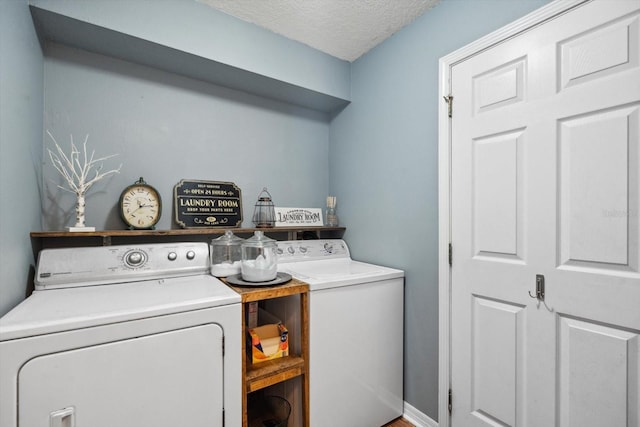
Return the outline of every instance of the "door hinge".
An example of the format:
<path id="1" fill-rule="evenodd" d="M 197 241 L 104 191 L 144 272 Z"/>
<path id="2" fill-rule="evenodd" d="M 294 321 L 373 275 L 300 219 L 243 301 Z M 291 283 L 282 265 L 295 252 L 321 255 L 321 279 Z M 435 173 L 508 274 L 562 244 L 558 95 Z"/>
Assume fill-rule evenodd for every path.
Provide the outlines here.
<path id="1" fill-rule="evenodd" d="M 450 266 L 452 266 L 452 245 L 453 244 L 449 243 L 448 250 L 448 261 Z"/>
<path id="2" fill-rule="evenodd" d="M 222 427 L 225 427 L 226 417 L 225 410 L 223 407 L 222 412 Z"/>
<path id="3" fill-rule="evenodd" d="M 452 413 L 452 391 L 453 390 L 449 389 L 448 394 L 448 411 L 451 416 Z"/>
<path id="4" fill-rule="evenodd" d="M 445 101 L 448 105 L 448 117 L 451 118 L 452 116 L 452 111 L 453 97 L 452 95 L 448 95 L 443 97 Z"/>

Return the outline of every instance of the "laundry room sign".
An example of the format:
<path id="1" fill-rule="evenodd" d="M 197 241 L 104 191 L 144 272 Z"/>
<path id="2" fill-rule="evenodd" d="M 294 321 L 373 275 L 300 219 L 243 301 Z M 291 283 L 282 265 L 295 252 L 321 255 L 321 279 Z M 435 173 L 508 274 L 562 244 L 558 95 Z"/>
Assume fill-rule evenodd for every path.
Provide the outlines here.
<path id="1" fill-rule="evenodd" d="M 318 208 L 297 208 L 275 207 L 275 220 L 276 218 L 275 226 L 295 226 L 299 225 L 312 226 L 323 226 L 322 210 Z"/>
<path id="2" fill-rule="evenodd" d="M 176 223 L 183 228 L 216 227 L 239 227 L 242 223 L 241 189 L 231 182 L 185 180 L 181 180 L 174 188 L 174 196 L 175 218 Z"/>

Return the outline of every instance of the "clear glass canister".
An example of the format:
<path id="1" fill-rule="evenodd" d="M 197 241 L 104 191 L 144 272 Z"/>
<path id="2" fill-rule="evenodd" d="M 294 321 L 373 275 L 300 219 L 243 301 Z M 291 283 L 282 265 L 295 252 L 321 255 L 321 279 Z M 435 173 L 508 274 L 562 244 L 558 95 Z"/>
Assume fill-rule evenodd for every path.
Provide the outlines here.
<path id="1" fill-rule="evenodd" d="M 231 230 L 226 230 L 224 235 L 211 241 L 211 265 L 210 270 L 212 275 L 218 277 L 226 277 L 231 275 L 240 274 L 241 270 L 241 264 L 242 258 L 241 245 L 244 239 L 235 236 Z"/>
<path id="2" fill-rule="evenodd" d="M 277 245 L 276 241 L 265 236 L 262 231 L 255 231 L 253 236 L 242 243 L 242 263 L 241 265 L 242 279 L 249 282 L 264 282 L 274 280 L 277 275 Z"/>

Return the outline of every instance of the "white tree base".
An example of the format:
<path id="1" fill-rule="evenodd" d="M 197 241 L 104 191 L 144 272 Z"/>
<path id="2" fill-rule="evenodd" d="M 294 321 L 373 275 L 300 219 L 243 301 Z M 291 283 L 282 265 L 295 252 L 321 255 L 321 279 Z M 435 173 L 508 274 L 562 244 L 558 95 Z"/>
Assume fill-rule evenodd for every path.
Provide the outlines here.
<path id="1" fill-rule="evenodd" d="M 74 226 L 70 227 L 66 227 L 66 230 L 70 232 L 93 232 L 95 231 L 95 227 L 81 227 Z"/>

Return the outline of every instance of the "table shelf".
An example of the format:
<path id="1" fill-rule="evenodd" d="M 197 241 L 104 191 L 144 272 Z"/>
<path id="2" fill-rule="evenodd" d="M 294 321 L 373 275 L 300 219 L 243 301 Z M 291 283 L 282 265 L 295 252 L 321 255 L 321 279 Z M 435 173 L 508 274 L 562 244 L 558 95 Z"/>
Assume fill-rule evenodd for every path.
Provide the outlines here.
<path id="1" fill-rule="evenodd" d="M 274 286 L 260 286 L 250 287 L 229 285 L 232 289 L 240 294 L 242 303 L 242 349 L 243 359 L 242 363 L 243 417 L 243 426 L 248 427 L 250 421 L 248 417 L 248 394 L 297 377 L 301 377 L 302 387 L 302 411 L 303 427 L 309 426 L 309 330 L 308 301 L 309 285 L 294 278 L 285 284 Z M 253 364 L 248 356 L 246 335 L 246 317 L 248 303 L 284 297 L 299 295 L 300 299 L 299 313 L 300 319 L 300 354 L 295 354 L 280 358 Z"/>
<path id="2" fill-rule="evenodd" d="M 245 379 L 246 384 L 245 389 L 247 394 L 261 389 L 304 374 L 305 372 L 305 359 L 298 356 L 288 356 L 282 358 L 263 362 L 254 365 L 247 364 Z"/>

